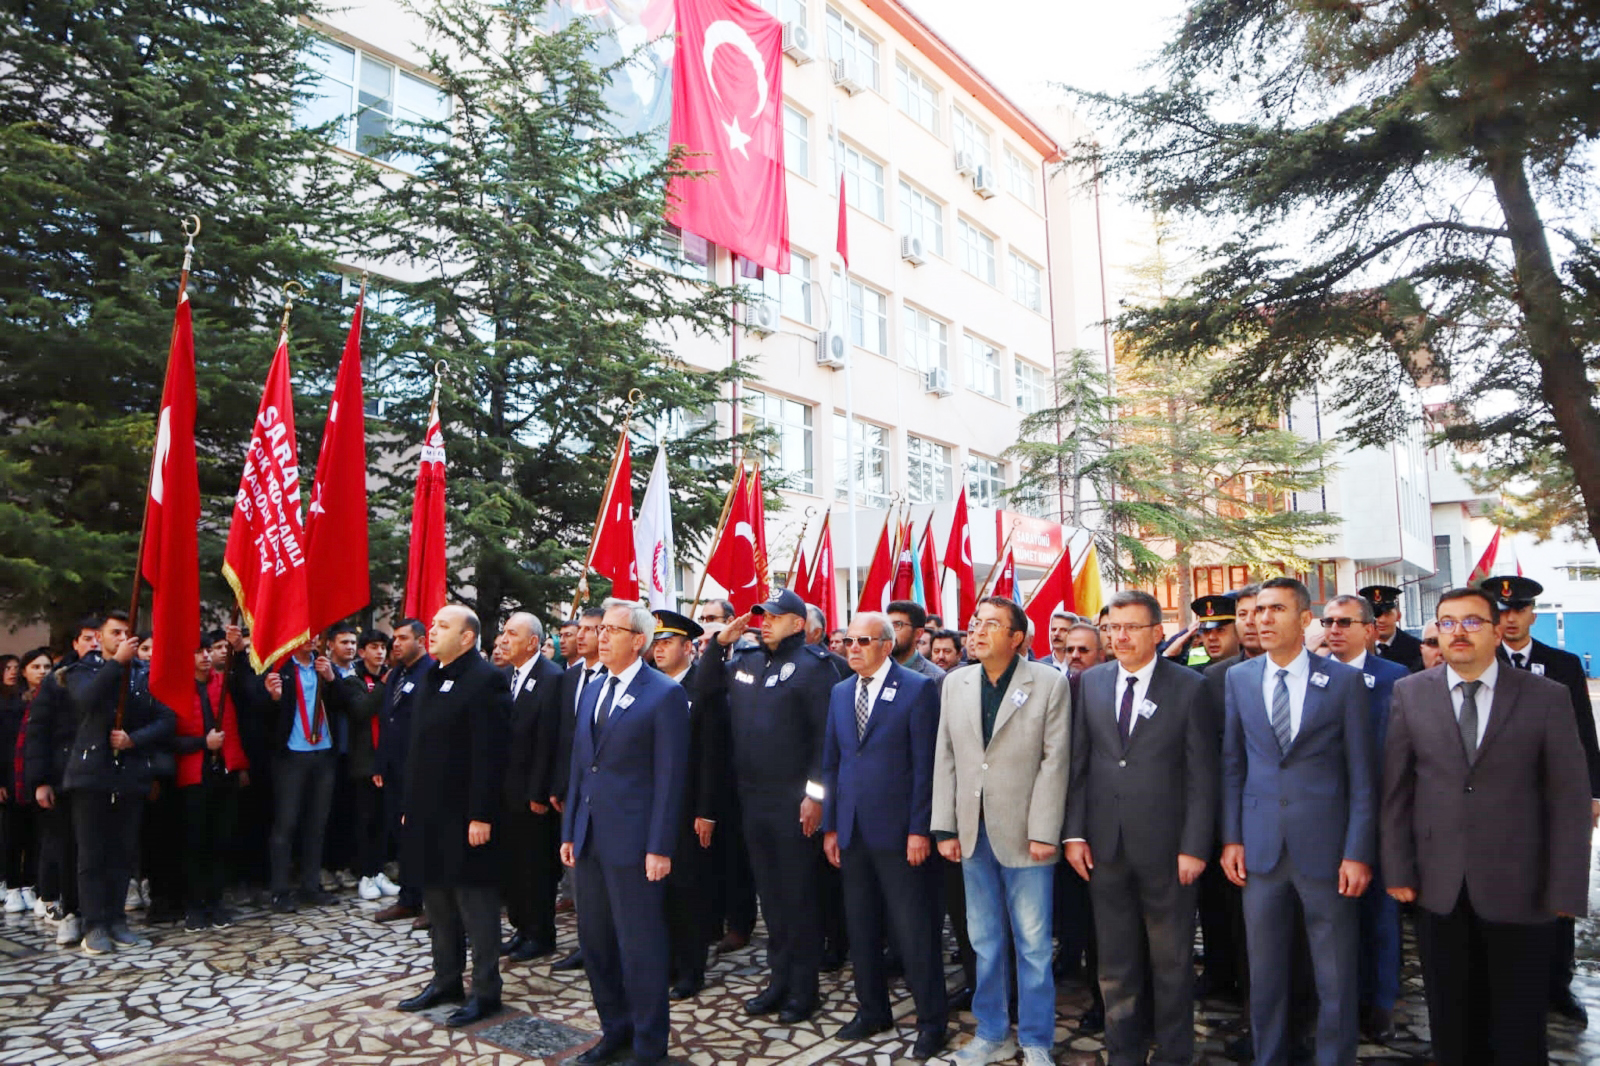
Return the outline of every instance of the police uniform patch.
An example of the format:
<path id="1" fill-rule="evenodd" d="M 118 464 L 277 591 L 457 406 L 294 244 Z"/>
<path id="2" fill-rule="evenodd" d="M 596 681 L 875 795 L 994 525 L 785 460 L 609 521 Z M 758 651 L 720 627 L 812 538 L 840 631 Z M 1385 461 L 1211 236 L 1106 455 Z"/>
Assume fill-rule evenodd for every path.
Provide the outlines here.
<path id="1" fill-rule="evenodd" d="M 766 688 L 772 688 L 776 686 L 780 680 L 779 677 L 774 675 L 766 678 L 765 685 Z"/>
<path id="2" fill-rule="evenodd" d="M 789 679 L 795 671 L 795 664 L 792 662 L 787 662 L 780 668 L 779 679 L 785 681 Z"/>

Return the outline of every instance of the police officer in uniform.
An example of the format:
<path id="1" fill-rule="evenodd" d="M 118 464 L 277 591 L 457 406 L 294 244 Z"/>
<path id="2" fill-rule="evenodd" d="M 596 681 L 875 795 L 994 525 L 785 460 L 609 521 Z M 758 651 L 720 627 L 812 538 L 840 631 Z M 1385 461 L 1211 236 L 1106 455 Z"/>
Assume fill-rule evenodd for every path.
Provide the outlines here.
<path id="1" fill-rule="evenodd" d="M 1600 817 L 1600 747 L 1597 743 L 1595 719 L 1582 663 L 1576 655 L 1531 638 L 1536 598 L 1545 591 L 1540 583 L 1519 575 L 1490 576 L 1478 586 L 1498 601 L 1501 612 L 1501 643 L 1496 655 L 1502 663 L 1545 676 L 1566 686 L 1571 696 L 1581 744 L 1585 753 L 1592 800 L 1592 820 Z M 1573 995 L 1570 988 L 1575 962 L 1574 919 L 1564 917 L 1554 922 L 1554 947 L 1551 955 L 1550 1010 L 1586 1028 L 1588 1023 L 1587 1009 Z"/>
<path id="2" fill-rule="evenodd" d="M 822 835 L 819 831 L 826 794 L 822 781 L 822 753 L 831 688 L 842 679 L 827 651 L 805 642 L 806 606 L 799 596 L 786 588 L 732 621 L 709 642 L 697 676 L 697 701 L 727 694 L 732 762 L 746 839 L 769 937 L 767 958 L 771 973 L 767 989 L 744 1004 L 752 1017 L 778 1012 L 781 1024 L 792 1025 L 807 1020 L 818 1006 L 818 979 L 822 941 L 819 876 Z M 762 629 L 760 646 L 734 651 L 733 646 L 756 620 Z"/>
<path id="3" fill-rule="evenodd" d="M 1421 641 L 1398 627 L 1401 617 L 1399 603 L 1400 589 L 1390 586 L 1374 585 L 1360 589 L 1357 593 L 1372 605 L 1377 627 L 1377 653 L 1383 658 L 1402 664 L 1412 673 L 1420 672 L 1423 668 Z"/>

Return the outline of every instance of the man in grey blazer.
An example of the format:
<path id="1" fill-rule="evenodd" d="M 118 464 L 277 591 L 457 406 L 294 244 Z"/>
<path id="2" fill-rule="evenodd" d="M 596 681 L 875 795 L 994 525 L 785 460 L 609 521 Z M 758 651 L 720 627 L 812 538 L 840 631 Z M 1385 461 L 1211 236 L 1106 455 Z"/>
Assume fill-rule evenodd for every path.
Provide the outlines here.
<path id="1" fill-rule="evenodd" d="M 1316 1032 L 1316 1060 L 1319 1066 L 1346 1066 L 1356 1061 L 1359 899 L 1369 885 L 1376 856 L 1376 757 L 1367 692 L 1361 671 L 1335 661 L 1310 657 L 1304 646 L 1304 631 L 1312 620 L 1309 591 L 1297 580 L 1277 577 L 1262 583 L 1253 615 L 1264 654 L 1227 670 L 1223 751 L 1223 869 L 1242 892 L 1250 973 L 1250 1014 L 1258 1066 L 1287 1066 L 1290 1059 L 1288 1013 L 1296 899 L 1303 912 L 1319 1004 Z"/>
<path id="2" fill-rule="evenodd" d="M 1499 605 L 1480 589 L 1455 589 L 1441 596 L 1436 615 L 1445 663 L 1395 683 L 1384 761 L 1382 810 L 1383 862 L 1391 897 L 1417 906 L 1417 927 L 1434 1055 L 1440 1066 L 1485 1063 L 1544 1063 L 1547 974 L 1556 920 L 1586 914 L 1590 833 L 1590 790 L 1585 757 L 1565 686 L 1497 661 Z"/>
<path id="3" fill-rule="evenodd" d="M 1162 632 L 1162 609 L 1156 598 L 1142 591 L 1124 591 L 1112 596 L 1106 630 L 1116 662 L 1097 666 L 1082 674 L 1072 733 L 1073 742 L 1065 844 L 1067 860 L 1089 885 L 1099 946 L 1099 978 L 1105 1004 L 1106 1041 L 1110 1066 L 1145 1064 L 1153 1035 L 1155 1064 L 1190 1064 L 1194 1057 L 1193 944 L 1198 880 L 1212 852 L 1219 787 L 1216 715 L 1202 675 L 1156 653 Z M 1154 989 L 1153 1015 L 1140 1007 L 1147 981 Z"/>
<path id="4" fill-rule="evenodd" d="M 1025 612 L 1011 600 L 991 596 L 981 601 L 971 627 L 977 668 L 954 671 L 944 681 L 934 769 L 931 828 L 944 859 L 961 863 L 969 933 L 978 960 L 972 1009 L 977 1021 L 977 1035 L 953 1057 L 957 1066 L 979 1066 L 1013 1057 L 1017 1047 L 1009 1040 L 1007 929 L 1015 943 L 1018 1034 L 1025 1066 L 1050 1066 L 1054 1032 L 1055 992 L 1052 970 L 1052 868 L 1059 858 L 1070 754 L 1070 699 L 1068 678 L 1047 664 L 1031 662 L 1023 655 L 1028 627 Z"/>

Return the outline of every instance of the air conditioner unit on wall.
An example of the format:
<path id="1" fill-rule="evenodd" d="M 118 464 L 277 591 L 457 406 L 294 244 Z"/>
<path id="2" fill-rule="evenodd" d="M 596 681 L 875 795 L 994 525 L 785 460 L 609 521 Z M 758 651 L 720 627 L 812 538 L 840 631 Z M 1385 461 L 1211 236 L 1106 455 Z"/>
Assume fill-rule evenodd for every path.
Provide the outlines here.
<path id="1" fill-rule="evenodd" d="M 985 199 L 993 198 L 998 192 L 998 187 L 992 167 L 978 166 L 973 175 L 973 187 L 975 192 Z"/>
<path id="2" fill-rule="evenodd" d="M 782 45 L 783 52 L 798 65 L 803 65 L 812 61 L 813 57 L 809 32 L 803 24 L 790 22 L 783 26 Z"/>
<path id="3" fill-rule="evenodd" d="M 919 236 L 906 235 L 901 237 L 900 245 L 902 258 L 914 265 L 922 265 L 925 261 L 923 242 Z"/>
<path id="4" fill-rule="evenodd" d="M 967 151 L 957 150 L 954 157 L 956 171 L 960 174 L 970 176 L 977 170 L 977 164 L 973 154 Z"/>
<path id="5" fill-rule="evenodd" d="M 749 333 L 768 334 L 775 332 L 779 327 L 780 312 L 777 301 L 769 297 L 757 297 L 744 305 L 743 312 L 744 327 Z"/>
<path id="6" fill-rule="evenodd" d="M 833 69 L 833 75 L 834 83 L 852 96 L 862 91 L 866 88 L 865 82 L 860 76 L 853 61 L 849 59 L 842 59 L 834 62 Z"/>
<path id="7" fill-rule="evenodd" d="M 845 366 L 845 342 L 842 335 L 822 330 L 816 337 L 816 361 L 819 366 L 837 369 Z"/>
<path id="8" fill-rule="evenodd" d="M 952 394 L 947 368 L 941 367 L 934 367 L 924 372 L 925 391 L 936 396 L 948 396 Z"/>

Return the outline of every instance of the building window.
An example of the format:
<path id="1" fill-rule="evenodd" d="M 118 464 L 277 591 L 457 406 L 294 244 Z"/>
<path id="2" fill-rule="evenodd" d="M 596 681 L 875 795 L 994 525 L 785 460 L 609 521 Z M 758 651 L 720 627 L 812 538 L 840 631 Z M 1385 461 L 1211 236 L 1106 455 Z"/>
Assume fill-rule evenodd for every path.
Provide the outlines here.
<path id="1" fill-rule="evenodd" d="M 951 498 L 951 483 L 953 471 L 951 447 L 915 436 L 907 435 L 908 499 L 913 504 L 938 504 Z"/>
<path id="2" fill-rule="evenodd" d="M 813 324 L 812 298 L 812 259 L 802 253 L 791 251 L 791 271 L 787 274 L 780 274 L 771 270 L 764 270 L 759 286 L 759 291 L 768 298 L 778 302 L 783 316 L 808 325 Z"/>
<path id="3" fill-rule="evenodd" d="M 813 450 L 813 407 L 791 399 L 754 390 L 745 390 L 741 396 L 740 407 L 743 433 L 770 429 L 773 435 L 755 444 L 765 457 L 769 466 L 783 474 L 787 487 L 809 493 L 814 491 Z"/>
<path id="4" fill-rule="evenodd" d="M 1038 191 L 1038 173 L 1035 167 L 1007 147 L 1004 152 L 1005 178 L 1008 191 L 1018 199 L 1030 207 L 1036 207 Z"/>
<path id="5" fill-rule="evenodd" d="M 1014 363 L 1015 402 L 1017 409 L 1025 414 L 1035 413 L 1048 407 L 1051 394 L 1049 386 L 1049 375 L 1044 369 L 1026 362 L 1019 358 Z"/>
<path id="6" fill-rule="evenodd" d="M 857 79 L 874 91 L 879 90 L 879 73 L 878 44 L 836 10 L 830 8 L 826 13 L 828 57 L 834 61 L 846 61 L 853 65 Z"/>
<path id="7" fill-rule="evenodd" d="M 989 132 L 959 108 L 953 108 L 951 121 L 954 147 L 958 153 L 966 153 L 970 155 L 975 165 L 987 168 L 991 166 L 990 142 Z"/>
<path id="8" fill-rule="evenodd" d="M 1000 399 L 1000 354 L 994 345 L 969 333 L 965 338 L 967 387 L 993 399 Z"/>
<path id="9" fill-rule="evenodd" d="M 948 369 L 947 342 L 947 325 L 917 308 L 906 305 L 904 309 L 905 330 L 904 334 L 905 364 L 923 372 L 936 368 Z"/>
<path id="10" fill-rule="evenodd" d="M 887 299 L 886 295 L 852 278 L 844 290 L 848 314 L 848 338 L 852 344 L 879 355 L 887 355 Z M 839 306 L 843 277 L 836 269 L 833 274 L 835 307 Z"/>
<path id="11" fill-rule="evenodd" d="M 961 218 L 958 222 L 958 250 L 962 269 L 968 273 L 994 286 L 997 282 L 995 239 Z"/>
<path id="12" fill-rule="evenodd" d="M 847 459 L 849 452 L 846 439 L 847 423 L 845 417 L 836 413 L 834 420 L 835 498 L 842 501 L 848 501 L 850 485 L 854 484 L 858 506 L 887 507 L 889 502 L 889 451 L 886 432 L 882 427 L 856 420 L 854 424 L 854 463 Z"/>
<path id="13" fill-rule="evenodd" d="M 784 111 L 785 161 L 788 170 L 799 176 L 809 178 L 809 119 L 805 114 L 785 104 Z"/>
<path id="14" fill-rule="evenodd" d="M 686 233 L 680 227 L 669 223 L 661 228 L 655 248 L 641 255 L 642 260 L 677 276 L 694 281 L 714 281 L 715 247 L 704 238 L 692 233 Z"/>
<path id="15" fill-rule="evenodd" d="M 976 455 L 969 455 L 966 465 L 966 486 L 970 504 L 974 506 L 997 508 L 1001 506 L 1005 485 L 1003 463 Z"/>
<path id="16" fill-rule="evenodd" d="M 1600 565 L 1593 561 L 1568 563 L 1565 568 L 1567 572 L 1568 580 L 1576 582 L 1589 582 L 1600 581 Z"/>
<path id="17" fill-rule="evenodd" d="M 906 64 L 904 60 L 897 59 L 897 102 L 900 109 L 915 122 L 936 135 L 939 131 L 939 91 Z"/>
<path id="18" fill-rule="evenodd" d="M 904 235 L 920 237 L 926 254 L 944 255 L 943 241 L 942 205 L 902 180 L 900 184 L 900 208 Z"/>
<path id="19" fill-rule="evenodd" d="M 1038 312 L 1043 312 L 1042 272 L 1037 266 L 1014 253 L 1010 254 L 1010 265 L 1014 299 L 1029 309 Z"/>
<path id="20" fill-rule="evenodd" d="M 780 21 L 787 23 L 794 23 L 804 26 L 807 22 L 807 11 L 806 0 L 758 0 L 761 6 Z"/>
<path id="21" fill-rule="evenodd" d="M 435 142 L 444 140 L 442 132 L 419 129 L 418 124 L 447 121 L 451 114 L 450 97 L 434 84 L 344 44 L 317 38 L 303 58 L 316 79 L 297 109 L 296 124 L 309 129 L 331 123 L 330 141 L 334 146 L 378 158 L 404 170 L 415 170 L 423 161 L 420 157 L 377 153 L 375 141 L 391 132 L 417 134 Z"/>
<path id="22" fill-rule="evenodd" d="M 847 203 L 880 221 L 886 218 L 886 204 L 883 167 L 848 144 L 842 144 L 843 168 Z M 835 159 L 834 171 L 838 172 L 838 163 Z"/>

